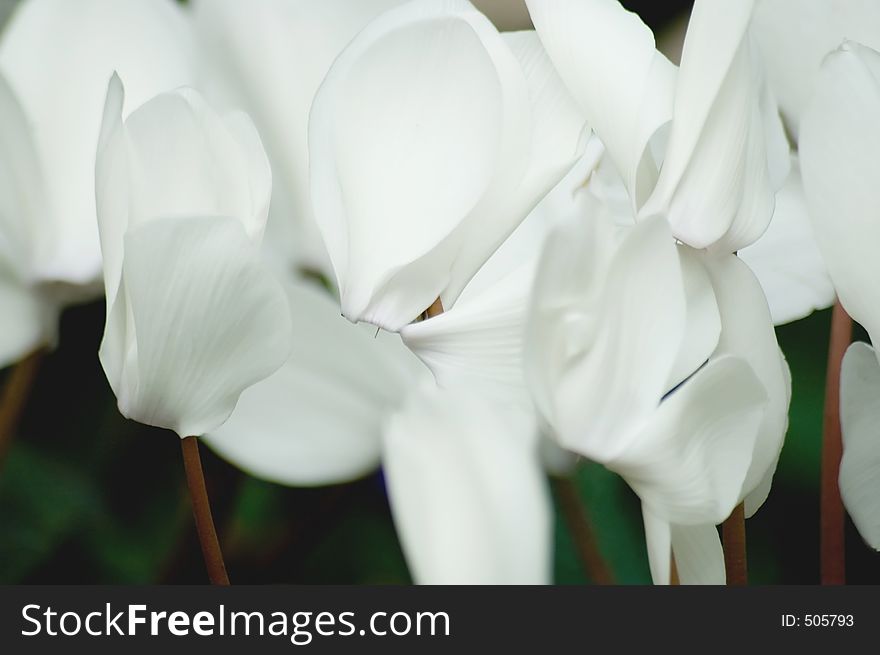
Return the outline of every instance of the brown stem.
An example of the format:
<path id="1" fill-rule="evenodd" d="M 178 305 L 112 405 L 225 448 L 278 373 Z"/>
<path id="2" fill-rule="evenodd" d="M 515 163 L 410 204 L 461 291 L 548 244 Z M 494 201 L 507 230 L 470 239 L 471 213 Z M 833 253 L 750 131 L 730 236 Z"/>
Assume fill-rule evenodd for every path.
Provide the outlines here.
<path id="1" fill-rule="evenodd" d="M 834 306 L 831 323 L 826 381 L 821 468 L 820 541 L 821 583 L 825 585 L 845 585 L 844 509 L 839 490 L 838 480 L 842 449 L 840 418 L 840 368 L 843 357 L 852 339 L 852 320 L 838 301 Z"/>
<path id="2" fill-rule="evenodd" d="M 553 478 L 553 484 L 567 528 L 573 539 L 579 558 L 586 573 L 595 584 L 604 585 L 615 584 L 613 574 L 604 559 L 599 549 L 587 508 L 583 503 L 577 488 L 573 481 L 568 478 Z"/>
<path id="3" fill-rule="evenodd" d="M 44 348 L 39 348 L 18 362 L 11 370 L 0 395 L 0 469 L 1 471 L 11 445 L 13 437 L 25 408 L 42 361 L 46 352 Z"/>
<path id="4" fill-rule="evenodd" d="M 727 586 L 744 586 L 748 585 L 744 504 L 740 503 L 733 511 L 729 517 L 722 525 L 722 538 L 727 582 Z"/>
<path id="5" fill-rule="evenodd" d="M 439 315 L 444 312 L 444 308 L 441 300 L 439 296 L 432 304 L 424 313 L 425 318 L 431 318 Z"/>
<path id="6" fill-rule="evenodd" d="M 195 523 L 207 571 L 212 584 L 225 586 L 230 584 L 213 520 L 200 458 L 197 437 L 190 436 L 181 440 L 183 459 Z"/>

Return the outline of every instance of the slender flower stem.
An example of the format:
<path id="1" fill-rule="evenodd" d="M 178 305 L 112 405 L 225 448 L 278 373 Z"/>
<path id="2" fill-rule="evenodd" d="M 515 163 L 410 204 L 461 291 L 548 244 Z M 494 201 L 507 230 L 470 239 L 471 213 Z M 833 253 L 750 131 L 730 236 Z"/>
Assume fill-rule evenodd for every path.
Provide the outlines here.
<path id="1" fill-rule="evenodd" d="M 562 513 L 563 518 L 575 544 L 576 550 L 583 567 L 589 577 L 595 584 L 604 585 L 611 585 L 615 583 L 613 573 L 605 561 L 599 549 L 588 511 L 583 502 L 576 486 L 570 478 L 553 478 L 553 485 Z"/>
<path id="2" fill-rule="evenodd" d="M 740 503 L 733 511 L 730 516 L 722 525 L 722 538 L 727 582 L 727 586 L 744 586 L 748 585 L 746 546 L 746 538 L 744 504 Z"/>
<path id="3" fill-rule="evenodd" d="M 45 348 L 38 348 L 16 364 L 9 374 L 0 394 L 0 469 L 1 471 L 11 445 L 13 435 L 17 428 L 37 376 L 38 371 L 45 354 Z"/>
<path id="4" fill-rule="evenodd" d="M 181 440 L 183 459 L 195 523 L 207 571 L 212 584 L 226 586 L 230 584 L 213 520 L 199 453 L 198 440 L 194 435 Z"/>
<path id="5" fill-rule="evenodd" d="M 442 304 L 441 299 L 438 297 L 430 307 L 424 312 L 425 318 L 431 318 L 439 315 L 444 312 L 444 308 Z"/>
<path id="6" fill-rule="evenodd" d="M 822 462 L 821 466 L 820 539 L 821 583 L 825 585 L 845 585 L 845 553 L 844 536 L 845 516 L 838 483 L 839 470 L 842 452 L 840 417 L 840 370 L 843 357 L 852 339 L 852 320 L 838 301 L 833 308 L 828 356 L 823 429 Z"/>

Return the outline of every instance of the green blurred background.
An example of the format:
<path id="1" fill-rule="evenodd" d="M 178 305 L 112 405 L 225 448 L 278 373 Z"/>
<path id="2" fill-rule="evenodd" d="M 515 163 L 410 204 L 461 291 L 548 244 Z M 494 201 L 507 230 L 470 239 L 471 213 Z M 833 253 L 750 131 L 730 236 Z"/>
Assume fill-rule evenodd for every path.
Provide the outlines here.
<path id="1" fill-rule="evenodd" d="M 178 438 L 174 434 L 123 420 L 96 357 L 105 313 L 102 302 L 69 309 L 62 318 L 59 348 L 45 359 L 0 479 L 0 583 L 204 583 L 206 579 L 185 490 Z M 290 489 L 253 479 L 201 448 L 216 520 L 233 583 L 406 583 L 411 581 L 391 521 L 381 473 L 347 485 L 308 489 Z M 789 430 L 771 494 L 763 509 L 747 523 L 750 579 L 755 584 L 817 584 L 819 565 L 818 485 L 825 370 L 830 311 L 824 311 L 777 330 L 792 371 L 793 391 Z M 592 517 L 601 550 L 619 583 L 650 583 L 638 501 L 621 480 L 599 466 L 587 464 L 577 471 L 577 487 Z M 847 573 L 849 583 L 880 583 L 880 555 L 869 550 L 849 522 L 847 526 Z M 588 583 L 564 521 L 556 519 L 555 582 L 562 584 Z M 657 31 L 678 24 L 689 2 L 623 2 L 640 13 Z M 519 26 L 518 2 L 485 1 L 502 9 L 501 25 Z M 0 21 L 12 2 L 0 1 Z"/>

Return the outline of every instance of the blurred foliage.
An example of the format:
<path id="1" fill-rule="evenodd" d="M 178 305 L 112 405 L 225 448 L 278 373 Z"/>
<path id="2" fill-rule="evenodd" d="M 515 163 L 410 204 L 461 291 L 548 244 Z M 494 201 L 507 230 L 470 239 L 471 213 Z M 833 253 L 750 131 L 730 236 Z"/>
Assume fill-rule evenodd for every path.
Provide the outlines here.
<path id="1" fill-rule="evenodd" d="M 60 346 L 44 362 L 24 418 L 0 477 L 0 583 L 202 583 L 206 579 L 186 497 L 178 440 L 174 434 L 128 422 L 119 415 L 96 356 L 103 318 L 102 302 L 68 310 L 63 316 Z M 202 454 L 215 514 L 234 583 L 409 583 L 410 577 L 394 530 L 381 473 L 344 485 L 303 489 L 287 488 L 247 477 L 202 447 Z M 748 555 L 752 582 L 762 584 L 818 582 L 818 483 L 829 310 L 777 329 L 792 372 L 793 390 L 789 432 L 769 500 L 748 525 Z M 591 517 L 599 547 L 621 584 L 641 584 L 650 582 L 638 500 L 621 479 L 600 466 L 586 462 L 576 472 L 577 487 Z M 556 518 L 555 580 L 563 585 L 588 582 L 564 520 Z M 880 557 L 864 546 L 851 524 L 848 528 L 848 577 L 851 583 L 880 583 Z"/>

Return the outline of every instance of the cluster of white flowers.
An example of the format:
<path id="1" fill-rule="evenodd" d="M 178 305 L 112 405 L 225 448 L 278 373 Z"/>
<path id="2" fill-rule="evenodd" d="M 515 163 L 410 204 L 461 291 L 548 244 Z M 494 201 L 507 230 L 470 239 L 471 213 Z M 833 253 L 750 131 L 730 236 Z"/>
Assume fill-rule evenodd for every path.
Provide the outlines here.
<path id="1" fill-rule="evenodd" d="M 873 0 L 695 0 L 679 67 L 656 50 L 653 32 L 615 0 L 526 0 L 536 30 L 502 33 L 467 0 L 189 0 L 23 0 L 0 38 L 0 365 L 10 364 L 55 338 L 58 311 L 68 304 L 106 294 L 108 315 L 99 357 L 125 417 L 202 439 L 225 458 L 256 476 L 291 486 L 349 481 L 382 465 L 395 522 L 415 580 L 422 583 L 545 583 L 552 577 L 552 511 L 546 479 L 585 456 L 622 476 L 641 499 L 652 574 L 656 583 L 669 583 L 673 558 L 682 582 L 724 582 L 724 560 L 717 528 L 741 502 L 750 517 L 767 498 L 787 427 L 791 380 L 773 328 L 839 300 L 873 337 L 880 329 L 873 246 L 880 236 L 880 52 L 880 4 Z M 849 510 L 867 542 L 880 549 L 880 365 L 870 345 L 854 344 L 843 362 L 842 415 L 845 443 L 840 486 Z"/>

